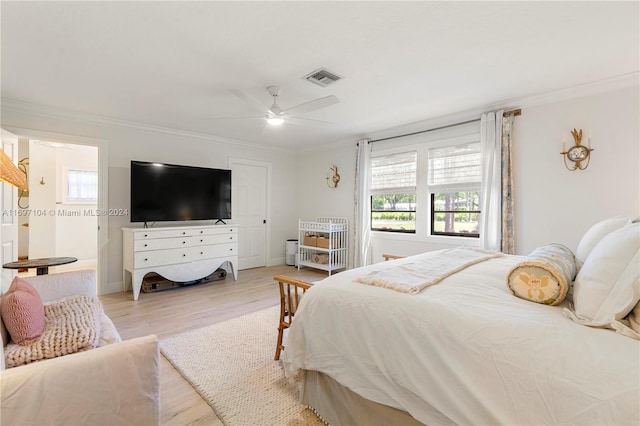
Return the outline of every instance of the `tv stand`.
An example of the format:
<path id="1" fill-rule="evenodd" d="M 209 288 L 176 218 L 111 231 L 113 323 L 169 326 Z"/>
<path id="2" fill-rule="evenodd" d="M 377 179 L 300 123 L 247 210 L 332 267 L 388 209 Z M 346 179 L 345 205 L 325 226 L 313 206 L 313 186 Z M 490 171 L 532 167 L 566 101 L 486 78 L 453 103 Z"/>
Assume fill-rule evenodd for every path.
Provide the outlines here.
<path id="1" fill-rule="evenodd" d="M 219 219 L 213 224 L 216 225 L 219 223 L 223 223 L 222 224 L 226 225 L 226 224 L 223 219 Z"/>
<path id="2" fill-rule="evenodd" d="M 237 279 L 238 249 L 238 231 L 235 225 L 203 225 L 201 226 L 185 226 L 142 228 L 123 227 L 123 287 L 125 291 L 132 287 L 134 300 L 138 300 L 144 276 L 150 272 L 155 272 L 172 281 L 182 282 L 198 280 L 211 274 L 227 262 L 236 281 Z"/>

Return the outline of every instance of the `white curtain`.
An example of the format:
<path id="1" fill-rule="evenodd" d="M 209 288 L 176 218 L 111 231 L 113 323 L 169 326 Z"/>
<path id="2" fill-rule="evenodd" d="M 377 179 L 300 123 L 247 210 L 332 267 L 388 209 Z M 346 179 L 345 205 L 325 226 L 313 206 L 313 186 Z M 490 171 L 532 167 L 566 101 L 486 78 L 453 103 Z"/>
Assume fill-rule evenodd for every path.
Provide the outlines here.
<path id="1" fill-rule="evenodd" d="M 370 216 L 370 169 L 371 145 L 367 139 L 358 140 L 355 173 L 355 192 L 354 196 L 355 214 L 355 223 L 354 259 L 353 266 L 356 267 L 364 266 L 370 263 L 370 239 L 371 235 Z"/>
<path id="2" fill-rule="evenodd" d="M 502 124 L 503 110 L 499 111 L 482 114 L 481 119 L 481 134 L 482 158 L 481 163 L 482 171 L 480 237 L 480 244 L 483 249 L 501 251 L 502 219 Z"/>

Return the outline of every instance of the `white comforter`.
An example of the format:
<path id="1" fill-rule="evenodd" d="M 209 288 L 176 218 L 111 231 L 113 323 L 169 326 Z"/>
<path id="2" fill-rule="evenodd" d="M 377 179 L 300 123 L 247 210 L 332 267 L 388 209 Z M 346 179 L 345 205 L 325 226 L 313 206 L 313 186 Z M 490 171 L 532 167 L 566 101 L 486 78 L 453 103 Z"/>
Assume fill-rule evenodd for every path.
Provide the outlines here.
<path id="1" fill-rule="evenodd" d="M 566 303 L 556 306 L 536 304 L 514 297 L 506 288 L 506 273 L 523 258 L 516 256 L 505 256 L 474 265 L 449 277 L 418 294 L 407 294 L 353 282 L 354 278 L 374 268 L 381 268 L 380 264 L 339 273 L 316 284 L 306 294 L 289 333 L 283 358 L 286 374 L 293 375 L 300 369 L 316 370 L 325 373 L 365 398 L 406 411 L 425 424 L 467 424 L 502 425 L 581 424 L 604 425 L 640 424 L 640 342 L 617 334 L 611 330 L 595 329 L 577 324 L 561 314 Z M 412 260 L 408 258 L 385 263 L 384 268 Z M 418 256 L 429 257 L 429 252 Z"/>

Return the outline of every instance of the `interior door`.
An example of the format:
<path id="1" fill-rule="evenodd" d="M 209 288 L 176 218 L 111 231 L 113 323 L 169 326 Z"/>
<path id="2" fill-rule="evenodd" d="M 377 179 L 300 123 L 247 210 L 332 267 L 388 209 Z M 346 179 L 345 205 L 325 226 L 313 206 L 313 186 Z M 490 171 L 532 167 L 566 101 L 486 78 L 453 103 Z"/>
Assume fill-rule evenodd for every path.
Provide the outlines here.
<path id="1" fill-rule="evenodd" d="M 0 219 L 0 265 L 13 261 L 18 261 L 18 223 L 17 188 L 3 181 L 0 185 L 1 214 Z M 18 137 L 2 129 L 1 132 L 1 139 L 2 149 L 16 164 L 18 155 Z M 6 292 L 16 271 L 3 268 L 1 274 L 1 283 L 2 293 Z"/>
<path id="2" fill-rule="evenodd" d="M 267 230 L 267 197 L 269 181 L 269 164 L 247 160 L 235 159 L 230 159 L 230 167 L 232 171 L 232 220 L 238 227 L 238 270 L 266 266 Z"/>

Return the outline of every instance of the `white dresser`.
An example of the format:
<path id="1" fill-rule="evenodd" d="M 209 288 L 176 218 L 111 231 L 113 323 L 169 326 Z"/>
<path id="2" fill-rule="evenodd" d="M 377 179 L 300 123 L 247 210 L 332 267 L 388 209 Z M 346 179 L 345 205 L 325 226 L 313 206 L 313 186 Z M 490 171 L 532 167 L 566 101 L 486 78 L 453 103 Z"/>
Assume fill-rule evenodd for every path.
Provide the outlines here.
<path id="1" fill-rule="evenodd" d="M 127 227 L 123 228 L 123 279 L 124 291 L 128 290 L 130 283 L 133 290 L 134 300 L 138 300 L 143 278 L 148 272 L 155 272 L 172 281 L 181 282 L 196 280 L 208 276 L 224 263 L 228 262 L 234 277 L 237 281 L 238 243 L 237 227 L 233 225 L 206 225 L 204 226 L 194 226 L 139 228 Z"/>

